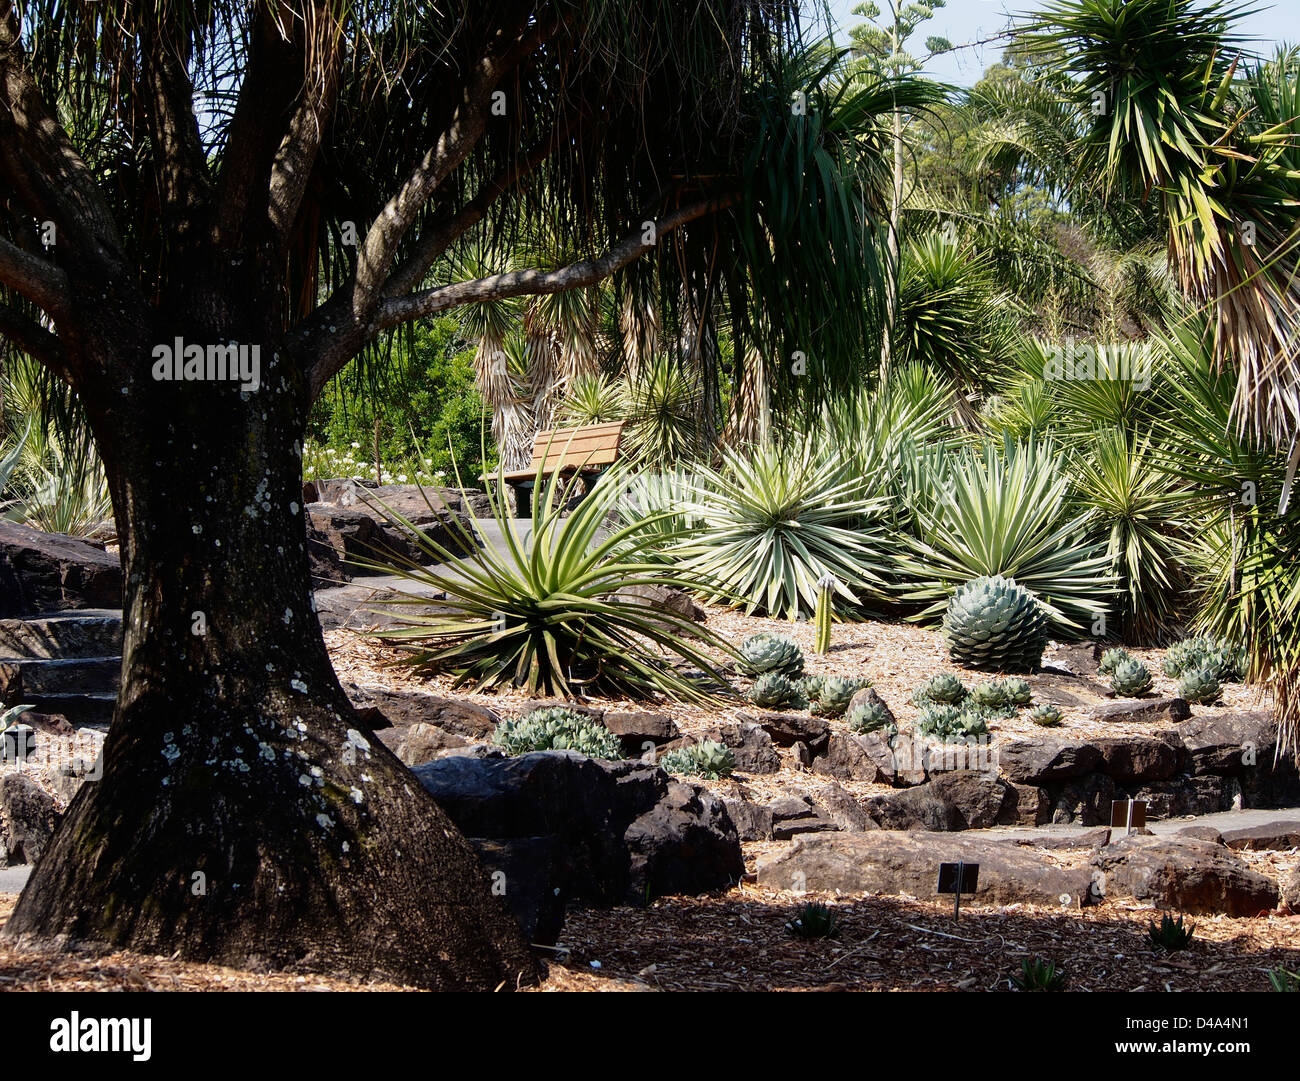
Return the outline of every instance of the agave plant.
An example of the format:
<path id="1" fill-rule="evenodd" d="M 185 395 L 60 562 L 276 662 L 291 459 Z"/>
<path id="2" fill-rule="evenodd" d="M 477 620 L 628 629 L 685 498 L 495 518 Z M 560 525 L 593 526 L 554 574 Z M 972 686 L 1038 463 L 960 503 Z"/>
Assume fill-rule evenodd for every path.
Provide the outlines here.
<path id="1" fill-rule="evenodd" d="M 429 592 L 446 594 L 439 613 L 427 614 L 428 596 L 408 592 L 380 607 L 397 625 L 375 632 L 377 638 L 406 648 L 414 666 L 454 674 L 456 686 L 469 684 L 477 690 L 511 683 L 530 692 L 571 697 L 579 687 L 638 696 L 660 693 L 685 701 L 709 702 L 727 683 L 706 648 L 738 661 L 735 651 L 717 635 L 674 613 L 620 600 L 615 593 L 622 586 L 663 585 L 696 590 L 703 584 L 697 573 L 678 573 L 643 558 L 661 539 L 656 515 L 625 525 L 601 540 L 602 527 L 624 483 L 618 469 L 607 472 L 567 518 L 556 507 L 574 493 L 575 481 L 541 477 L 540 468 L 536 480 L 539 497 L 531 535 L 521 535 L 510 515 L 504 484 L 498 484 L 491 506 L 504 546 L 470 544 L 467 556 L 451 552 L 393 511 L 386 511 L 430 563 L 446 565 L 425 567 L 406 561 L 382 568 Z M 699 679 L 673 665 L 674 657 L 699 671 Z"/>
<path id="2" fill-rule="evenodd" d="M 749 614 L 757 612 L 794 619 L 815 612 L 819 580 L 829 574 L 836 580 L 836 593 L 850 603 L 859 604 L 859 594 L 881 595 L 885 586 L 879 552 L 889 544 L 881 519 L 885 501 L 861 495 L 861 480 L 851 474 L 838 454 L 806 440 L 790 447 L 771 445 L 723 452 L 724 465 L 718 470 L 699 468 L 693 494 L 702 529 L 678 548 L 679 568 L 684 575 L 697 574 L 717 584 L 703 591 L 709 598 L 738 604 Z"/>
<path id="3" fill-rule="evenodd" d="M 1106 599 L 1113 586 L 1104 547 L 1086 537 L 1091 515 L 1072 513 L 1069 506 L 1070 477 L 1063 455 L 1048 443 L 1006 441 L 1002 444 L 987 443 L 982 451 L 956 455 L 929 506 L 920 510 L 921 535 L 913 544 L 913 551 L 899 560 L 901 571 L 911 584 L 904 593 L 906 599 L 931 602 L 916 618 L 929 619 L 942 614 L 955 587 L 974 578 L 1000 576 L 1013 579 L 1036 596 L 1048 618 L 1065 630 L 1085 629 L 1106 612 Z"/>
<path id="4" fill-rule="evenodd" d="M 493 741 L 512 756 L 547 750 L 570 750 L 596 758 L 616 760 L 624 757 L 621 741 L 607 727 L 581 713 L 564 707 L 551 707 L 532 711 L 520 718 L 502 720 L 494 730 Z"/>
<path id="5" fill-rule="evenodd" d="M 734 753 L 730 748 L 719 742 L 706 739 L 699 743 L 667 752 L 659 760 L 660 767 L 669 773 L 703 777 L 707 779 L 716 780 L 729 776 L 735 771 L 736 761 Z"/>

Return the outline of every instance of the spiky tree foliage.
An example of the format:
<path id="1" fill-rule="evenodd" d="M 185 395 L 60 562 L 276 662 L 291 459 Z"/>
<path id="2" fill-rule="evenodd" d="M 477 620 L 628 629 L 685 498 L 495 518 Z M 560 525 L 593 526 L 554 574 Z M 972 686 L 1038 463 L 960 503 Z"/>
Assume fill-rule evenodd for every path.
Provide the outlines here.
<path id="1" fill-rule="evenodd" d="M 1104 548 L 1088 537 L 1090 515 L 1073 510 L 1070 499 L 1071 479 L 1062 452 L 1049 443 L 989 443 L 981 449 L 954 454 L 943 466 L 931 466 L 929 502 L 918 505 L 919 536 L 912 541 L 912 550 L 899 558 L 905 599 L 930 602 L 919 618 L 932 618 L 942 614 L 955 587 L 976 577 L 1002 575 L 1034 593 L 1053 622 L 1063 628 L 1084 629 L 1105 612 L 1111 585 Z"/>
<path id="2" fill-rule="evenodd" d="M 518 929 L 487 891 L 470 848 L 392 754 L 367 737 L 332 669 L 311 604 L 301 499 L 301 444 L 310 405 L 335 374 L 413 321 L 453 309 L 590 288 L 643 258 L 667 295 L 711 265 L 726 266 L 734 308 L 773 313 L 765 335 L 775 377 L 796 379 L 774 362 L 799 347 L 820 360 L 827 380 L 860 371 L 869 300 L 882 276 L 862 254 L 877 225 L 858 168 L 879 156 L 864 123 L 896 94 L 842 95 L 809 77 L 793 3 L 726 0 L 665 4 L 514 0 L 491 5 L 354 2 L 0 0 L 0 333 L 76 388 L 109 478 L 126 574 L 123 690 L 106 746 L 104 778 L 78 794 L 3 931 L 39 943 L 78 941 L 210 961 L 317 969 L 445 987 L 510 987 L 535 971 Z M 233 341 L 260 354 L 258 380 L 195 379 L 162 364 Z M 195 868 L 232 888 L 197 905 L 187 885 Z M 457 274 L 452 257 L 480 244 L 486 271 Z M 508 267 L 502 254 L 526 250 L 544 235 L 543 262 Z M 811 109 L 793 116 L 790 92 L 807 92 Z M 237 757 L 211 762 L 213 745 Z"/>
<path id="3" fill-rule="evenodd" d="M 759 612 L 791 618 L 815 612 L 819 580 L 828 574 L 834 578 L 836 594 L 851 604 L 882 593 L 884 585 L 881 551 L 889 545 L 883 525 L 884 501 L 863 495 L 861 479 L 852 473 L 836 450 L 807 440 L 787 446 L 770 445 L 724 452 L 720 469 L 698 468 L 690 491 L 701 526 L 698 535 L 686 539 L 678 550 L 680 568 L 686 573 L 699 573 L 715 584 L 704 592 L 711 598 L 741 605 L 747 613 Z"/>

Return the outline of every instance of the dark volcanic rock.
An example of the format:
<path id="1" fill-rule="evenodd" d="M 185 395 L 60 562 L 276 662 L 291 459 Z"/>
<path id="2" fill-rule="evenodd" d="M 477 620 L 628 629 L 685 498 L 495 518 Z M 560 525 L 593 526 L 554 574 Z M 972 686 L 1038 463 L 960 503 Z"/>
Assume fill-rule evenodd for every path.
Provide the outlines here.
<path id="1" fill-rule="evenodd" d="M 767 732 L 757 725 L 732 722 L 723 722 L 707 733 L 706 738 L 722 743 L 732 750 L 736 760 L 736 769 L 743 773 L 776 773 L 781 767 L 781 758 Z"/>
<path id="2" fill-rule="evenodd" d="M 814 755 L 821 754 L 825 749 L 830 733 L 830 724 L 823 718 L 801 713 L 759 711 L 752 713 L 740 713 L 736 716 L 742 722 L 754 723 L 766 731 L 777 746 L 788 747 L 802 741 Z"/>
<path id="3" fill-rule="evenodd" d="M 1281 850 L 1300 848 L 1300 821 L 1289 820 L 1224 831 L 1221 835 L 1223 843 L 1233 849 L 1260 850 Z"/>
<path id="4" fill-rule="evenodd" d="M 1104 876 L 1105 896 L 1128 896 L 1183 913 L 1252 916 L 1275 907 L 1278 900 L 1278 887 L 1272 880 L 1248 869 L 1237 857 L 1219 844 L 1188 839 L 1131 836 L 1100 849 L 1092 863 Z"/>
<path id="5" fill-rule="evenodd" d="M 1276 747 L 1276 728 L 1271 711 L 1251 712 L 1221 712 L 1199 716 L 1178 726 L 1177 732 L 1190 757 L 1192 771 L 1198 774 L 1238 775 L 1250 768 L 1271 761 Z"/>
<path id="6" fill-rule="evenodd" d="M 7 772 L 0 775 L 0 866 L 37 862 L 49 844 L 59 819 L 52 796 L 48 795 L 32 778 L 21 772 Z"/>
<path id="7" fill-rule="evenodd" d="M 620 739 L 625 753 L 632 757 L 640 757 L 660 746 L 680 738 L 681 733 L 676 723 L 668 715 L 654 713 L 609 711 L 603 715 L 603 724 Z"/>
<path id="8" fill-rule="evenodd" d="M 738 881 L 744 869 L 736 830 L 721 800 L 703 788 L 675 780 L 653 765 L 636 761 L 604 762 L 568 752 L 541 752 L 510 758 L 444 757 L 414 769 L 415 775 L 467 837 L 500 840 L 542 836 L 554 838 L 563 887 L 570 897 L 598 903 L 643 905 L 665 893 L 696 893 L 723 888 Z"/>
<path id="9" fill-rule="evenodd" d="M 998 778 L 990 778 L 975 771 L 953 771 L 933 774 L 929 787 L 935 795 L 956 809 L 963 829 L 976 829 L 992 827 L 1001 820 L 1006 803 L 1012 796 L 1010 784 Z"/>
<path id="10" fill-rule="evenodd" d="M 0 618 L 21 618 L 58 610 L 81 608 L 119 608 L 122 602 L 122 576 L 118 556 L 106 554 L 101 548 L 64 535 L 44 533 L 0 518 Z"/>
<path id="11" fill-rule="evenodd" d="M 669 613 L 679 618 L 696 622 L 706 622 L 708 613 L 685 592 L 666 585 L 641 585 L 625 585 L 610 596 L 621 603 L 642 605 L 651 609 Z"/>
<path id="12" fill-rule="evenodd" d="M 1101 753 L 1100 770 L 1121 784 L 1167 779 L 1177 773 L 1179 756 L 1175 748 L 1165 741 L 1136 736 L 1123 736 L 1092 741 Z"/>
<path id="13" fill-rule="evenodd" d="M 1169 698 L 1125 699 L 1096 706 L 1091 713 L 1092 720 L 1103 722 L 1137 722 L 1141 723 L 1160 722 L 1174 723 L 1185 720 L 1191 712 L 1187 702 L 1178 696 Z"/>
<path id="14" fill-rule="evenodd" d="M 1011 741 L 998 748 L 998 763 L 1002 772 L 1010 781 L 1020 784 L 1038 784 L 1081 776 L 1092 771 L 1101 761 L 1101 752 L 1091 743 L 1048 740 Z"/>
<path id="15" fill-rule="evenodd" d="M 344 688 L 363 721 L 374 731 L 390 726 L 399 727 L 418 724 L 425 724 L 474 740 L 489 740 L 500 718 L 491 710 L 471 702 L 445 698 L 419 691 L 396 689 L 375 685 L 345 684 Z"/>

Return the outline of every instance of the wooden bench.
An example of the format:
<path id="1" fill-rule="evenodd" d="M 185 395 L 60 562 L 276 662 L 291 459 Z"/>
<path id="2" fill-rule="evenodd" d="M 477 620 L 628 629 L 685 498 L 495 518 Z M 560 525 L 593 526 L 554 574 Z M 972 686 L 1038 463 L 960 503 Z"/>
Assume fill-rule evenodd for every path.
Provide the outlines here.
<path id="1" fill-rule="evenodd" d="M 518 516 L 526 520 L 532 517 L 532 491 L 539 477 L 544 480 L 554 474 L 577 474 L 583 482 L 584 495 L 590 491 L 596 477 L 616 461 L 619 454 L 625 421 L 574 428 L 540 431 L 535 438 L 531 462 L 527 468 L 494 474 L 514 489 Z"/>

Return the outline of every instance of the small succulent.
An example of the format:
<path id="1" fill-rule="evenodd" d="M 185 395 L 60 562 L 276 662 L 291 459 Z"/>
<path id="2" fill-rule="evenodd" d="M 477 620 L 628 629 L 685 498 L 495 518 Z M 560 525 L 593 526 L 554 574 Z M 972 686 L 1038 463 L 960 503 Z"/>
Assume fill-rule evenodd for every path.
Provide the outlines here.
<path id="1" fill-rule="evenodd" d="M 1020 976 L 1011 976 L 1011 982 L 1017 990 L 1038 992 L 1063 991 L 1067 982 L 1067 975 L 1065 969 L 1056 967 L 1056 962 L 1035 957 L 1022 959 Z"/>
<path id="2" fill-rule="evenodd" d="M 798 683 L 799 688 L 809 701 L 815 701 L 820 694 L 826 677 L 819 675 L 809 675 L 803 677 Z"/>
<path id="3" fill-rule="evenodd" d="M 546 750 L 572 750 L 594 758 L 618 760 L 624 757 L 621 741 L 603 725 L 584 714 L 564 707 L 549 707 L 533 711 L 520 718 L 501 720 L 493 734 L 493 741 L 511 756 Z"/>
<path id="4" fill-rule="evenodd" d="M 895 719 L 887 706 L 880 702 L 869 702 L 851 709 L 846 717 L 849 728 L 856 733 L 865 733 L 881 730 L 896 731 Z"/>
<path id="5" fill-rule="evenodd" d="M 745 671 L 755 677 L 770 672 L 777 672 L 792 679 L 801 676 L 804 666 L 804 657 L 799 645 L 789 636 L 773 632 L 761 632 L 745 639 L 739 649 Z"/>
<path id="6" fill-rule="evenodd" d="M 970 692 L 970 704 L 982 709 L 1000 709 L 1010 704 L 1010 699 L 1004 681 L 996 680 L 976 685 Z"/>
<path id="7" fill-rule="evenodd" d="M 737 766 L 733 750 L 719 742 L 706 739 L 699 743 L 667 752 L 660 759 L 658 764 L 668 773 L 697 776 L 715 780 L 731 775 Z"/>
<path id="8" fill-rule="evenodd" d="M 999 681 L 1007 704 L 1014 706 L 1021 706 L 1028 705 L 1032 699 L 1032 689 L 1027 681 L 1018 677 L 1009 677 Z"/>
<path id="9" fill-rule="evenodd" d="M 749 693 L 750 700 L 756 705 L 765 709 L 806 708 L 807 700 L 797 684 L 786 676 L 778 672 L 768 672 L 759 676 Z"/>
<path id="10" fill-rule="evenodd" d="M 1216 701 L 1221 695 L 1221 685 L 1212 666 L 1207 666 L 1188 670 L 1184 672 L 1179 684 L 1180 695 L 1188 702 L 1206 704 Z"/>
<path id="11" fill-rule="evenodd" d="M 1163 952 L 1173 952 L 1187 948 L 1191 943 L 1196 926 L 1185 923 L 1181 914 L 1176 920 L 1167 913 L 1162 916 L 1159 926 L 1153 920 L 1149 923 L 1148 938 L 1153 948 Z"/>
<path id="12" fill-rule="evenodd" d="M 1058 708 L 1050 704 L 1041 704 L 1029 712 L 1028 717 L 1033 723 L 1043 727 L 1056 727 L 1062 725 L 1063 715 Z"/>
<path id="13" fill-rule="evenodd" d="M 848 678 L 830 676 L 825 678 L 816 697 L 813 701 L 811 710 L 814 714 L 828 716 L 840 716 L 844 714 L 857 692 L 871 685 L 870 679 Z"/>
<path id="14" fill-rule="evenodd" d="M 804 939 L 833 938 L 838 935 L 838 921 L 831 907 L 815 902 L 809 902 L 801 907 L 795 915 L 785 925 L 788 933 Z"/>
<path id="15" fill-rule="evenodd" d="M 1134 697 L 1145 693 L 1152 685 L 1151 673 L 1141 661 L 1131 657 L 1118 665 L 1111 676 L 1111 686 L 1116 693 L 1128 697 Z"/>
<path id="16" fill-rule="evenodd" d="M 1179 678 L 1193 670 L 1210 668 L 1218 681 L 1225 682 L 1240 680 L 1245 674 L 1247 659 L 1245 649 L 1234 645 L 1228 640 L 1210 635 L 1205 635 L 1186 639 L 1169 648 L 1164 659 L 1164 672 L 1172 678 Z"/>
<path id="17" fill-rule="evenodd" d="M 1122 662 L 1129 660 L 1131 656 L 1127 650 L 1121 647 L 1114 647 L 1103 652 L 1099 665 L 1099 672 L 1103 675 L 1111 675 Z"/>
<path id="18" fill-rule="evenodd" d="M 942 673 L 933 677 L 917 690 L 915 698 L 931 703 L 956 705 L 963 701 L 968 693 L 966 688 L 958 676 L 952 673 Z"/>
<path id="19" fill-rule="evenodd" d="M 988 730 L 984 715 L 975 710 L 946 705 L 937 705 L 923 711 L 917 723 L 917 728 L 922 735 L 931 736 L 941 739 L 949 739 L 987 734 Z"/>

